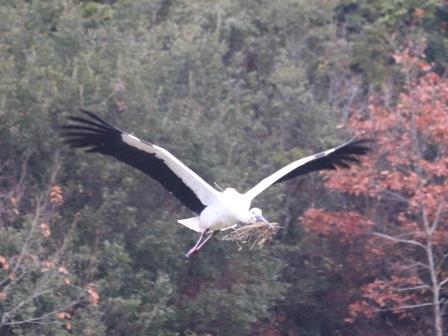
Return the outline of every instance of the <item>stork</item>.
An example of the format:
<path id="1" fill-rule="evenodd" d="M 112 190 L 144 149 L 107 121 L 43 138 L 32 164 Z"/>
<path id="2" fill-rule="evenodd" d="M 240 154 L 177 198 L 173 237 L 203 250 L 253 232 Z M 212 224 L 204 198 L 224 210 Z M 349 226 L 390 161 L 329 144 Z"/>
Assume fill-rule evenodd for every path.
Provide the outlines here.
<path id="1" fill-rule="evenodd" d="M 70 123 L 62 126 L 62 135 L 67 143 L 74 148 L 83 148 L 90 153 L 98 153 L 113 157 L 139 170 L 157 181 L 169 192 L 194 213 L 194 217 L 178 220 L 180 224 L 200 234 L 199 239 L 186 255 L 188 257 L 201 249 L 211 238 L 216 232 L 234 227 L 239 222 L 246 224 L 257 222 L 267 222 L 260 209 L 250 207 L 253 199 L 273 184 L 279 183 L 313 171 L 326 170 L 333 170 L 339 167 L 348 169 L 350 164 L 359 162 L 359 156 L 364 155 L 370 150 L 367 144 L 368 140 L 352 139 L 338 146 L 316 154 L 299 159 L 287 165 L 265 178 L 245 193 L 239 193 L 234 187 L 219 191 L 206 182 L 197 174 L 164 148 L 138 138 L 113 126 L 91 112 L 81 109 L 83 116 L 69 116 Z"/>

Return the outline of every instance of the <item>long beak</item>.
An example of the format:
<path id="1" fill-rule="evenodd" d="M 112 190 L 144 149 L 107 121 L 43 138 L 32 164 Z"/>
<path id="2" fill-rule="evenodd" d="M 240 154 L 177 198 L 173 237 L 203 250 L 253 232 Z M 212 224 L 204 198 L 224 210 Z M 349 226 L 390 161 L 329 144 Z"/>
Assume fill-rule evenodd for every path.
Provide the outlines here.
<path id="1" fill-rule="evenodd" d="M 270 223 L 261 215 L 257 215 L 259 216 L 256 216 L 256 220 L 260 222 Z"/>
<path id="2" fill-rule="evenodd" d="M 274 228 L 270 222 L 265 219 L 262 215 L 258 215 L 257 217 L 256 215 L 256 220 L 259 222 L 263 222 L 267 224 L 271 229 L 275 229 Z"/>

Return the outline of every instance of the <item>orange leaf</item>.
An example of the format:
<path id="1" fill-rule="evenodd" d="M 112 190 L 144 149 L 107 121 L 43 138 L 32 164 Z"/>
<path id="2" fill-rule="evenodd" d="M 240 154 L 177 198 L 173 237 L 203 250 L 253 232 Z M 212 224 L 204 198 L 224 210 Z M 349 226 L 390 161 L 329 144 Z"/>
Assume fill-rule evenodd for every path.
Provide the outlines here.
<path id="1" fill-rule="evenodd" d="M 89 296 L 90 303 L 93 305 L 97 305 L 99 303 L 100 297 L 97 291 L 95 284 L 92 284 L 92 283 L 87 286 L 87 292 Z"/>
<path id="2" fill-rule="evenodd" d="M 8 261 L 5 257 L 1 256 L 0 257 L 0 263 L 2 267 L 3 270 L 9 270 L 10 266 L 9 262 Z"/>
<path id="3" fill-rule="evenodd" d="M 41 232 L 43 236 L 47 238 L 51 236 L 51 231 L 49 226 L 48 223 L 41 223 L 40 226 Z"/>
<path id="4" fill-rule="evenodd" d="M 14 196 L 13 195 L 10 199 L 11 204 L 15 207 L 17 207 L 18 203 L 18 201 L 16 197 Z"/>
<path id="5" fill-rule="evenodd" d="M 42 264 L 42 271 L 44 272 L 48 271 L 55 266 L 53 261 L 51 260 L 46 260 L 48 261 L 43 261 Z"/>
<path id="6" fill-rule="evenodd" d="M 61 205 L 64 201 L 64 199 L 62 193 L 62 189 L 59 185 L 55 185 L 51 188 L 50 195 L 50 202 L 56 205 Z"/>
<path id="7" fill-rule="evenodd" d="M 416 8 L 414 13 L 415 17 L 420 18 L 424 16 L 425 15 L 425 11 L 424 10 L 420 8 Z"/>
<path id="8" fill-rule="evenodd" d="M 63 266 L 60 266 L 58 269 L 58 271 L 59 273 L 68 274 L 68 270 Z"/>

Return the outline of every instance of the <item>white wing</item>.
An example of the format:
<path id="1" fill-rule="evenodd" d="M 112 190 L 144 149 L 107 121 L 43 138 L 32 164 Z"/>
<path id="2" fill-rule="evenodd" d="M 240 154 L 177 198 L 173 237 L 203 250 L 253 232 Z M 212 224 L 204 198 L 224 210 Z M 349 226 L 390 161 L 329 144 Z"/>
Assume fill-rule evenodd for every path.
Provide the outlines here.
<path id="1" fill-rule="evenodd" d="M 61 126 L 64 131 L 63 135 L 72 147 L 86 148 L 88 152 L 96 152 L 113 157 L 141 171 L 156 180 L 171 193 L 195 213 L 199 213 L 216 199 L 220 193 L 168 151 L 160 147 L 144 141 L 109 124 L 89 111 L 81 110 L 88 118 L 70 117 L 72 124 Z"/>
<path id="2" fill-rule="evenodd" d="M 297 176 L 306 174 L 313 171 L 329 169 L 333 170 L 338 167 L 349 168 L 349 164 L 359 162 L 358 155 L 364 155 L 371 149 L 365 145 L 371 140 L 361 140 L 351 139 L 351 140 L 339 146 L 310 156 L 300 159 L 289 164 L 264 179 L 251 189 L 245 193 L 245 196 L 252 200 L 255 197 L 273 184 L 293 178 Z"/>
<path id="3" fill-rule="evenodd" d="M 164 148 L 149 143 L 141 140 L 134 136 L 123 132 L 122 138 L 125 143 L 149 154 L 153 154 L 157 158 L 163 161 L 166 166 L 178 177 L 179 177 L 186 186 L 190 188 L 203 204 L 207 206 L 211 204 L 216 199 L 219 192 L 206 182 L 197 174 Z"/>

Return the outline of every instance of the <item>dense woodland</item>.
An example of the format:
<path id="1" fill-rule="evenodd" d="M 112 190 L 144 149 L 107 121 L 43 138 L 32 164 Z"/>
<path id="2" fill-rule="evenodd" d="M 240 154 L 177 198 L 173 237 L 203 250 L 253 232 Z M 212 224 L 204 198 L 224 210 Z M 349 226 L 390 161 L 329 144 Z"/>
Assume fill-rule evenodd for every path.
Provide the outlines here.
<path id="1" fill-rule="evenodd" d="M 347 335 L 442 335 L 447 328 L 448 268 L 448 79 L 444 76 L 448 61 L 448 2 L 440 0 L 221 0 L 217 1 L 191 0 L 1 0 L 0 13 L 0 335 L 107 335 L 114 336 L 137 335 L 268 335 L 328 336 Z M 310 175 L 271 188 L 257 199 L 254 205 L 263 209 L 265 217 L 282 225 L 274 239 L 262 249 L 249 249 L 218 236 L 195 257 L 184 257 L 198 236 L 175 222 L 192 215 L 154 181 L 113 159 L 70 150 L 62 142 L 57 128 L 81 107 L 89 109 L 121 128 L 166 148 L 211 183 L 246 191 L 262 178 L 295 159 L 338 144 L 355 135 L 376 140 L 371 154 L 353 169 Z"/>

